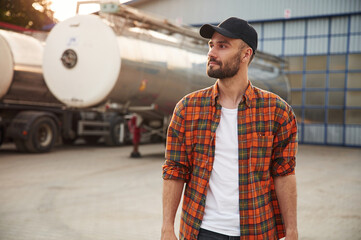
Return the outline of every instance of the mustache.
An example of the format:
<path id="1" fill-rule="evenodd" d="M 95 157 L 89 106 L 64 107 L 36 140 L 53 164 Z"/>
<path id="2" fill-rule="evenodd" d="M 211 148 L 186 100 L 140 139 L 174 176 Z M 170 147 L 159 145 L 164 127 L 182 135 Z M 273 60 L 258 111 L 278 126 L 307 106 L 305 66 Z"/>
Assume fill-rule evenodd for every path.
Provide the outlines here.
<path id="1" fill-rule="evenodd" d="M 216 63 L 221 66 L 222 66 L 222 62 L 221 61 L 217 61 L 215 58 L 211 57 L 209 58 L 208 59 L 208 66 L 210 61 L 211 63 L 211 61 Z"/>

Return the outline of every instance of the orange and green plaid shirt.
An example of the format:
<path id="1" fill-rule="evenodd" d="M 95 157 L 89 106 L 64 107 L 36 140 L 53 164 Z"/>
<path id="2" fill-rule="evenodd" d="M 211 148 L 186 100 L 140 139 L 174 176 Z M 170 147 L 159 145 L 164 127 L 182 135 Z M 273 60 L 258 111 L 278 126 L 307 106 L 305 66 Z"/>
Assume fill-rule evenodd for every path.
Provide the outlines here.
<path id="1" fill-rule="evenodd" d="M 291 107 L 283 100 L 275 94 L 260 89 L 249 84 L 238 108 L 239 182 L 239 204 L 241 239 L 247 240 L 256 239 L 276 239 L 284 237 L 284 227 L 277 198 L 274 190 L 273 177 L 294 174 L 295 168 L 295 157 L 297 149 L 297 129 L 295 116 Z M 207 189 L 215 155 L 215 136 L 217 127 L 220 121 L 221 111 L 221 106 L 218 102 L 218 82 L 214 86 L 192 93 L 184 97 L 176 106 L 173 115 L 167 134 L 166 158 L 163 168 L 163 179 L 182 179 L 187 183 L 184 195 L 182 210 L 180 232 L 180 239 L 195 240 L 198 235 L 204 213 Z"/>

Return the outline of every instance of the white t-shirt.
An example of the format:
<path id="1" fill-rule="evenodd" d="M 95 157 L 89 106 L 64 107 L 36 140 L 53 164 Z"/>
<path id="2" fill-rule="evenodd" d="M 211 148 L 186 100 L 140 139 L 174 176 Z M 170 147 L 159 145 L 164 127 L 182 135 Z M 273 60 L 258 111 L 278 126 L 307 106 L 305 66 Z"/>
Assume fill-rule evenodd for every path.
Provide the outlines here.
<path id="1" fill-rule="evenodd" d="M 239 181 L 238 144 L 237 121 L 237 113 L 238 109 L 227 109 L 222 107 L 221 112 L 221 117 L 220 122 L 216 131 L 215 154 L 214 163 L 209 182 L 209 186 L 207 192 L 205 211 L 201 226 L 201 228 L 211 231 L 231 236 L 240 236 L 239 196 Z"/>

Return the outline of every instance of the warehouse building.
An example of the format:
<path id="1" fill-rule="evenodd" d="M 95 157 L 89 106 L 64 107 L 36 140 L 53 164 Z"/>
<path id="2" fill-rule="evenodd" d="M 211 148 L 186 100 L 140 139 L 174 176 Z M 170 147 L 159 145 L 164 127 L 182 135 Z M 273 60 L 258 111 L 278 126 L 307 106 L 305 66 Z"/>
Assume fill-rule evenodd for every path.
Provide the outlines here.
<path id="1" fill-rule="evenodd" d="M 291 98 L 290 102 L 297 116 L 299 128 L 299 142 L 304 143 L 361 147 L 361 0 L 355 0 L 259 0 L 255 1 L 237 0 L 226 0 L 222 1 L 212 0 L 135 0 L 126 3 L 130 6 L 170 19 L 179 24 L 185 24 L 198 27 L 205 23 L 217 24 L 231 16 L 240 17 L 250 22 L 256 29 L 259 35 L 259 50 L 279 56 L 287 60 L 283 67 L 283 71 L 289 79 L 291 91 Z"/>

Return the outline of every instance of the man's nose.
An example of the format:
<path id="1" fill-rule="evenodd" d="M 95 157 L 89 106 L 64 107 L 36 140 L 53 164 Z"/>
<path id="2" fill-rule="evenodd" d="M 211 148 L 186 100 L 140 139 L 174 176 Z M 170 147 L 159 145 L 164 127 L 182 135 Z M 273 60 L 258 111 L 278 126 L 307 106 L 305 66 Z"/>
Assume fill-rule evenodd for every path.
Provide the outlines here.
<path id="1" fill-rule="evenodd" d="M 215 48 L 209 48 L 208 55 L 207 53 L 208 58 L 215 58 L 216 56 L 214 49 Z"/>

